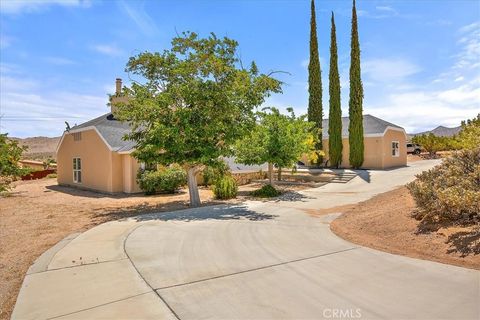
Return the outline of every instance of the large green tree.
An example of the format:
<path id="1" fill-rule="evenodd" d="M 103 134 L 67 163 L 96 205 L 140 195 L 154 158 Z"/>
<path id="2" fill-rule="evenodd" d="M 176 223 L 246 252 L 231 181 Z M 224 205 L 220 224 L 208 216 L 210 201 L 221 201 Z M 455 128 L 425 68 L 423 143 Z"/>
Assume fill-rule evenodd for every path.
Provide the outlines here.
<path id="1" fill-rule="evenodd" d="M 232 155 L 232 144 L 244 135 L 255 124 L 255 108 L 263 103 L 266 97 L 273 92 L 281 92 L 281 82 L 267 75 L 260 73 L 254 63 L 247 69 L 243 68 L 236 51 L 239 43 L 229 38 L 218 38 L 213 32 L 208 38 L 201 38 L 195 33 L 185 32 L 173 39 L 171 49 L 158 53 L 144 52 L 130 58 L 125 71 L 142 78 L 133 82 L 131 87 L 124 88 L 127 103 L 118 103 L 115 116 L 121 120 L 128 121 L 132 124 L 132 132 L 126 137 L 136 142 L 135 157 L 143 162 L 165 164 L 178 163 L 186 168 L 188 175 L 188 183 L 191 207 L 200 205 L 196 174 L 206 165 L 212 165 L 219 161 L 219 157 Z"/>
<path id="2" fill-rule="evenodd" d="M 318 48 L 318 44 L 316 22 L 315 5 L 314 0 L 311 0 L 311 5 L 310 39 L 310 58 L 308 68 L 309 75 L 308 88 L 309 94 L 308 117 L 308 122 L 314 122 L 318 130 L 319 138 L 318 136 L 316 148 L 318 150 L 322 150 L 322 139 L 321 134 L 323 113 L 322 104 L 322 94 L 321 69 Z M 319 157 L 320 161 L 321 157 Z"/>
<path id="3" fill-rule="evenodd" d="M 355 0 L 353 0 L 352 14 L 351 39 L 351 52 L 350 75 L 349 113 L 349 159 L 350 165 L 354 168 L 359 168 L 363 164 L 364 158 L 364 140 L 363 117 L 363 87 L 361 77 L 360 54 L 360 49 L 358 32 L 357 19 Z"/>
<path id="4" fill-rule="evenodd" d="M 237 161 L 248 165 L 268 163 L 269 177 L 270 184 L 273 185 L 273 165 L 277 166 L 279 173 L 279 178 L 281 178 L 281 167 L 292 167 L 302 155 L 311 151 L 314 149 L 313 139 L 314 123 L 305 121 L 305 116 L 296 117 L 292 109 L 288 109 L 289 115 L 282 114 L 275 108 L 270 108 L 265 112 L 260 112 L 258 123 L 252 131 L 242 139 L 238 141 L 235 147 L 236 153 Z"/>
<path id="5" fill-rule="evenodd" d="M 340 80 L 338 68 L 338 60 L 335 23 L 334 18 L 334 14 L 332 11 L 331 24 L 331 34 L 330 57 L 329 84 L 329 124 L 328 128 L 329 142 L 329 161 L 332 167 L 338 168 L 342 160 L 342 152 L 343 148 L 342 141 L 342 130 L 341 107 L 341 95 Z"/>
<path id="6" fill-rule="evenodd" d="M 29 170 L 21 168 L 19 165 L 19 160 L 21 159 L 22 153 L 26 150 L 26 146 L 19 146 L 17 141 L 9 139 L 7 134 L 0 134 L 0 192 L 7 191 L 10 187 L 10 183 L 18 177 L 28 173 Z"/>

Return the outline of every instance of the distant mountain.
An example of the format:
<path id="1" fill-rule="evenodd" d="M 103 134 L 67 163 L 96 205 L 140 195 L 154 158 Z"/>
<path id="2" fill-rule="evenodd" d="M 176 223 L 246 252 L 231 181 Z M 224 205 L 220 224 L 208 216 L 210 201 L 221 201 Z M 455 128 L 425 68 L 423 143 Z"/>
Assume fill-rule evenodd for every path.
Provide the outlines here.
<path id="1" fill-rule="evenodd" d="M 432 133 L 436 136 L 445 137 L 451 137 L 458 134 L 461 130 L 461 126 L 450 128 L 442 126 L 439 126 L 434 129 L 429 131 L 411 134 L 407 134 L 407 135 L 409 139 L 415 136 L 420 135 Z"/>
<path id="2" fill-rule="evenodd" d="M 41 137 L 17 138 L 12 137 L 10 139 L 18 141 L 20 145 L 29 147 L 23 154 L 23 159 L 40 160 L 45 160 L 49 158 L 56 159 L 56 153 L 55 155 L 56 148 L 59 142 L 61 137 L 47 137 L 39 136 Z"/>

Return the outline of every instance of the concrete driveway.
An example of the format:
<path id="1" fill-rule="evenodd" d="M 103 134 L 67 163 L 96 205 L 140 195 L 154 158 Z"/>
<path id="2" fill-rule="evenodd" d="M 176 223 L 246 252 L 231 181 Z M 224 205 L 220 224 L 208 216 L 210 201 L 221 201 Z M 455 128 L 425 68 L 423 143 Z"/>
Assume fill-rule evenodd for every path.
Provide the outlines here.
<path id="1" fill-rule="evenodd" d="M 329 230 L 329 224 L 338 214 L 316 217 L 314 210 L 362 201 L 412 180 L 416 174 L 434 165 L 435 161 L 422 161 L 405 168 L 388 171 L 365 171 L 358 177 L 346 184 L 332 184 L 295 194 L 278 201 L 249 202 L 239 206 L 219 206 L 142 216 L 127 220 L 105 223 L 79 235 L 72 235 L 45 253 L 30 269 L 24 281 L 12 318 L 17 319 L 240 319 L 337 319 L 341 318 L 386 319 L 480 319 L 480 272 L 452 266 L 394 255 L 358 246 L 338 238 Z"/>

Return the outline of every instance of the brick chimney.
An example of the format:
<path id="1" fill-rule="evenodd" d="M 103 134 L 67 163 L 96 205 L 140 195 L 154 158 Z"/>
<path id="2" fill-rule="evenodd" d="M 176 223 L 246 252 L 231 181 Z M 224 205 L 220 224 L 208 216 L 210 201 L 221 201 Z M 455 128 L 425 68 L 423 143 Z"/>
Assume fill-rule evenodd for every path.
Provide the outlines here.
<path id="1" fill-rule="evenodd" d="M 115 104 L 118 103 L 127 103 L 128 99 L 122 95 L 122 79 L 120 78 L 116 78 L 115 83 L 115 94 L 111 96 L 110 102 L 111 112 L 112 113 L 116 112 L 116 108 Z"/>
<path id="2" fill-rule="evenodd" d="M 118 97 L 121 93 L 122 87 L 122 79 L 120 78 L 116 78 L 115 85 L 116 83 L 116 89 L 115 93 Z"/>

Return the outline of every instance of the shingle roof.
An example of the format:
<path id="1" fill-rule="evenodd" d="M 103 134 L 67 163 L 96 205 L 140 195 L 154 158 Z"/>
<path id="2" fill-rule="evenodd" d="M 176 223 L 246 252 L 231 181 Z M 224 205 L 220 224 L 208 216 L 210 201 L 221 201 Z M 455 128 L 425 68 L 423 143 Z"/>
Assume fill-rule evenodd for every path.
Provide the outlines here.
<path id="1" fill-rule="evenodd" d="M 389 126 L 401 129 L 404 129 L 399 126 L 389 122 L 383 120 L 368 114 L 363 116 L 363 126 L 365 135 L 370 134 L 382 134 Z M 342 117 L 342 137 L 348 137 L 349 117 Z M 322 137 L 324 139 L 328 138 L 328 119 L 324 119 L 322 123 L 323 125 Z"/>
<path id="2" fill-rule="evenodd" d="M 125 152 L 133 150 L 135 147 L 135 142 L 130 140 L 123 140 L 123 137 L 131 131 L 131 128 L 128 122 L 122 122 L 117 120 L 113 117 L 112 113 L 108 113 L 101 116 L 76 126 L 72 127 L 71 130 L 81 129 L 94 126 L 114 151 L 123 151 Z"/>
<path id="3" fill-rule="evenodd" d="M 72 127 L 72 130 L 94 126 L 115 152 L 127 152 L 135 149 L 136 143 L 130 140 L 123 140 L 123 137 L 130 132 L 131 128 L 128 122 L 122 122 L 115 119 L 111 113 L 108 113 L 101 116 L 76 126 Z M 363 116 L 363 120 L 364 134 L 383 134 L 388 126 L 402 129 L 404 128 L 368 114 Z M 349 117 L 342 117 L 342 137 L 348 137 Z M 323 119 L 323 130 L 322 135 L 324 139 L 328 137 L 328 119 Z"/>

